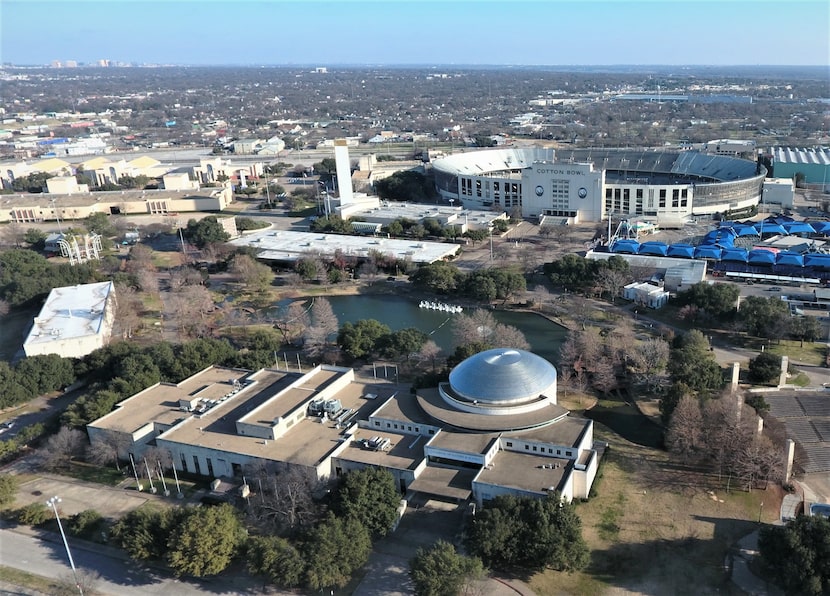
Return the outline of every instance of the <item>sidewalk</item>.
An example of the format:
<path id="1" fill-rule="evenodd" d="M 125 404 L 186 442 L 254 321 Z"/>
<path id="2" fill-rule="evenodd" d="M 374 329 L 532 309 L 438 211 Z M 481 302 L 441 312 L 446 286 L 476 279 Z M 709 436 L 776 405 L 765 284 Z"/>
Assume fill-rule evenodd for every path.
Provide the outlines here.
<path id="1" fill-rule="evenodd" d="M 732 581 L 742 590 L 751 596 L 784 596 L 783 592 L 775 586 L 761 579 L 750 570 L 749 565 L 753 558 L 758 556 L 758 542 L 759 532 L 756 530 L 740 539 L 727 555 L 725 563 L 725 567 L 729 570 Z"/>

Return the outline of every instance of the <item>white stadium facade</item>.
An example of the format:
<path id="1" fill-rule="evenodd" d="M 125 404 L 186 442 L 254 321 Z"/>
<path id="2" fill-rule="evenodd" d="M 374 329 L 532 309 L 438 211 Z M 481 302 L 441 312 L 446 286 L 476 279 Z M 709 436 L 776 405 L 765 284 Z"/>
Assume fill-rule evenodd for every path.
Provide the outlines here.
<path id="1" fill-rule="evenodd" d="M 760 202 L 767 172 L 763 165 L 752 161 L 727 156 L 706 154 L 695 151 L 670 151 L 623 149 L 552 149 L 532 147 L 474 151 L 451 155 L 433 162 L 436 189 L 445 200 L 461 204 L 465 207 L 513 212 L 520 208 L 522 217 L 553 218 L 560 223 L 599 222 L 609 216 L 650 218 L 662 225 L 679 224 L 694 216 L 709 215 L 751 208 Z"/>

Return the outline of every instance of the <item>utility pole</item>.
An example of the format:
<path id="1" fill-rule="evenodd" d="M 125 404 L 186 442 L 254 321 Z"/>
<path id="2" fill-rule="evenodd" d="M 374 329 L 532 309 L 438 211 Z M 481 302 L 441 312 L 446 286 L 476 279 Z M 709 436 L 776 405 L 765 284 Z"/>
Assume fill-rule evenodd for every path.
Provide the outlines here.
<path id="1" fill-rule="evenodd" d="M 66 536 L 59 517 L 57 504 L 61 502 L 61 498 L 54 496 L 48 500 L 47 499 L 46 505 L 52 509 L 53 509 L 59 529 L 71 567 L 75 583 L 80 595 L 83 596 L 82 586 L 78 580 L 76 568 L 74 562 L 68 543 Z"/>

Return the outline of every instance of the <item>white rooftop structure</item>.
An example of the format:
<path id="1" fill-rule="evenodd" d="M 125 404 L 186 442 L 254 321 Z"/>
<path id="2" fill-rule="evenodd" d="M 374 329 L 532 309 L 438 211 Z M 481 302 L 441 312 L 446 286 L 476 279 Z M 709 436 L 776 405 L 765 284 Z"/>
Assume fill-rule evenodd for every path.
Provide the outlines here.
<path id="1" fill-rule="evenodd" d="M 246 246 L 261 250 L 257 258 L 265 260 L 292 262 L 307 256 L 318 255 L 324 258 L 333 258 L 336 251 L 340 251 L 343 255 L 366 259 L 373 250 L 400 259 L 409 259 L 414 263 L 429 264 L 453 256 L 459 252 L 461 246 L 457 244 L 414 240 L 392 239 L 306 232 L 263 230 L 232 241 L 228 244 L 236 246 Z"/>
<path id="2" fill-rule="evenodd" d="M 803 148 L 781 147 L 775 147 L 772 152 L 775 163 L 792 163 L 803 164 L 830 165 L 830 148 L 825 147 Z"/>
<path id="3" fill-rule="evenodd" d="M 55 288 L 51 291 L 39 315 L 35 318 L 31 329 L 23 345 L 26 356 L 50 354 L 57 354 L 62 357 L 70 357 L 79 358 L 105 345 L 111 334 L 115 308 L 114 297 L 114 287 L 112 282 L 97 283 Z"/>

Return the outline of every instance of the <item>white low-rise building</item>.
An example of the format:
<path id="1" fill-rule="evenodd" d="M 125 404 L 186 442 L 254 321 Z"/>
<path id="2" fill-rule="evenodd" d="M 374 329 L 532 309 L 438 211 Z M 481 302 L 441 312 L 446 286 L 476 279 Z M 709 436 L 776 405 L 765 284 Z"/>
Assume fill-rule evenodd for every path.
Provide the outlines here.
<path id="1" fill-rule="evenodd" d="M 56 288 L 52 290 L 39 314 L 34 320 L 32 327 L 23 345 L 26 356 L 57 354 L 62 357 L 80 358 L 107 344 L 111 335 L 115 313 L 115 293 L 112 281 Z"/>

